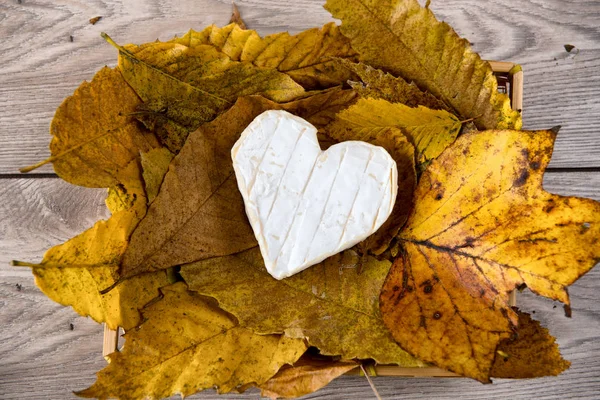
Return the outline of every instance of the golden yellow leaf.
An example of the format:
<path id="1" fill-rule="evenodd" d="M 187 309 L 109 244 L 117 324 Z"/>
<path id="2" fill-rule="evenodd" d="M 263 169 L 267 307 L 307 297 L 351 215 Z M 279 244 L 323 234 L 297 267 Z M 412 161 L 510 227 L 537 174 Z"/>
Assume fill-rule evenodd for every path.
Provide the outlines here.
<path id="1" fill-rule="evenodd" d="M 366 140 L 370 137 L 386 135 L 382 132 L 388 131 L 391 127 L 400 129 L 414 146 L 417 152 L 417 162 L 422 163 L 437 157 L 447 147 L 454 142 L 461 128 L 462 124 L 458 118 L 444 110 L 433 110 L 420 106 L 412 108 L 403 104 L 393 103 L 380 99 L 360 99 L 356 104 L 341 112 L 336 116 L 336 120 L 327 128 L 327 134 L 339 140 L 345 137 L 352 137 L 356 140 Z"/>
<path id="2" fill-rule="evenodd" d="M 210 259 L 182 266 L 181 273 L 191 290 L 216 298 L 220 307 L 236 316 L 242 324 L 261 334 L 282 333 L 294 338 L 306 338 L 309 344 L 318 348 L 324 355 L 339 355 L 345 359 L 361 359 L 372 358 L 381 363 L 391 363 L 414 367 L 424 365 L 399 347 L 384 326 L 380 316 L 378 299 L 382 284 L 390 267 L 390 261 L 379 261 L 369 256 L 362 259 L 353 251 L 347 251 L 331 257 L 323 262 L 283 280 L 276 280 L 267 272 L 259 249 L 255 248 L 235 255 Z"/>
<path id="3" fill-rule="evenodd" d="M 129 190 L 122 186 L 110 191 L 107 203 L 113 214 L 108 220 L 98 222 L 91 228 L 62 244 L 48 250 L 40 264 L 25 264 L 32 267 L 37 286 L 51 299 L 65 306 L 71 306 L 79 315 L 88 316 L 98 322 L 105 322 L 110 328 L 115 329 L 120 326 L 127 330 L 141 323 L 139 309 L 159 295 L 157 289 L 170 283 L 167 271 L 162 271 L 139 275 L 124 282 L 106 294 L 100 294 L 100 291 L 114 284 L 119 278 L 118 265 L 127 245 L 131 233 L 146 211 L 146 200 L 141 183 L 137 162 L 133 161 L 128 167 L 128 174 L 134 175 L 132 171 L 138 171 L 138 185 L 130 185 Z"/>
<path id="4" fill-rule="evenodd" d="M 145 123 L 149 128 L 157 123 L 165 124 L 161 120 L 173 121 L 174 126 L 182 126 L 190 133 L 203 123 L 211 120 L 232 105 L 239 96 L 261 94 L 275 102 L 284 102 L 292 100 L 304 94 L 304 89 L 288 76 L 273 69 L 259 68 L 250 64 L 233 61 L 210 45 L 200 45 L 193 48 L 170 42 L 151 42 L 139 46 L 133 45 L 119 46 L 106 35 L 105 39 L 119 50 L 119 68 L 125 79 L 144 102 L 140 112 Z M 168 144 L 171 151 L 176 152 L 185 140 L 185 135 L 174 140 L 169 137 L 160 137 L 164 144 Z M 175 129 L 166 129 L 166 134 Z"/>
<path id="5" fill-rule="evenodd" d="M 431 109 L 438 110 L 445 110 L 451 112 L 451 108 L 430 93 L 422 91 L 413 82 L 409 83 L 400 77 L 395 77 L 392 75 L 363 63 L 355 63 L 345 59 L 336 59 L 340 64 L 351 71 L 359 77 L 361 81 L 359 82 L 350 81 L 349 84 L 361 97 L 365 98 L 382 99 L 392 103 L 401 103 L 411 107 L 424 106 Z"/>
<path id="6" fill-rule="evenodd" d="M 143 311 L 145 322 L 137 329 L 126 333 L 124 350 L 110 354 L 110 364 L 97 374 L 99 379 L 89 388 L 76 393 L 80 397 L 111 398 L 163 398 L 178 394 L 185 397 L 208 388 L 216 388 L 219 393 L 228 393 L 240 386 L 249 383 L 261 384 L 274 375 L 283 365 L 293 363 L 307 350 L 303 340 L 286 338 L 280 335 L 258 335 L 246 328 L 240 327 L 235 319 L 214 305 L 214 301 L 187 290 L 185 283 L 180 282 L 162 289 L 163 298 L 147 306 Z"/>
<path id="7" fill-rule="evenodd" d="M 194 48 L 201 45 L 212 45 L 235 61 L 250 63 L 258 67 L 274 69 L 287 74 L 293 79 L 307 89 L 318 89 L 341 85 L 353 76 L 348 69 L 344 68 L 334 61 L 332 57 L 345 58 L 355 60 L 357 56 L 355 51 L 351 48 L 349 40 L 340 32 L 339 27 L 333 23 L 329 23 L 320 28 L 309 29 L 296 35 L 291 35 L 286 32 L 273 34 L 262 38 L 253 30 L 245 30 L 234 24 L 221 28 L 214 26 L 210 26 L 200 32 L 190 31 L 182 37 L 171 41 Z"/>
<path id="8" fill-rule="evenodd" d="M 488 382 L 498 343 L 511 336 L 517 324 L 517 315 L 508 305 L 509 292 L 525 283 L 534 293 L 569 304 L 567 286 L 594 266 L 600 259 L 600 203 L 587 199 L 554 195 L 542 190 L 543 173 L 550 159 L 556 135 L 554 131 L 527 132 L 506 130 L 469 133 L 460 137 L 454 144 L 432 163 L 421 177 L 415 193 L 415 207 L 400 237 L 405 252 L 395 261 L 381 293 L 381 306 L 384 322 L 400 345 L 420 359 L 484 382 Z"/>
<path id="9" fill-rule="evenodd" d="M 511 109 L 508 97 L 497 92 L 497 81 L 488 62 L 481 60 L 478 54 L 472 51 L 468 41 L 459 37 L 448 24 L 438 21 L 429 9 L 421 7 L 417 0 L 327 0 L 325 7 L 333 16 L 342 20 L 341 32 L 349 38 L 354 49 L 358 51 L 361 61 L 417 84 L 420 88 L 429 92 L 449 105 L 465 119 L 475 118 L 475 123 L 479 129 L 520 129 L 522 124 L 520 113 Z"/>
<path id="10" fill-rule="evenodd" d="M 299 361 L 292 366 L 285 366 L 274 376 L 264 383 L 259 386 L 261 390 L 261 396 L 273 399 L 282 398 L 295 398 L 315 392 L 325 386 L 338 377 L 351 370 L 358 367 L 358 363 L 350 361 L 341 361 L 321 360 L 303 356 Z"/>
<path id="11" fill-rule="evenodd" d="M 167 148 L 157 148 L 145 153 L 141 153 L 141 162 L 145 187 L 148 199 L 148 204 L 152 203 L 158 194 L 161 185 L 170 163 L 174 156 Z"/>
<path id="12" fill-rule="evenodd" d="M 231 148 L 241 133 L 256 116 L 269 109 L 285 109 L 321 126 L 331 121 L 335 112 L 355 99 L 352 92 L 332 89 L 292 103 L 281 105 L 257 96 L 240 98 L 233 107 L 215 120 L 206 124 L 191 134 L 178 156 L 174 158 L 164 179 L 160 192 L 150 207 L 148 214 L 133 234 L 122 264 L 122 272 L 125 277 L 146 271 L 166 268 L 207 258 L 231 254 L 254 247 L 257 243 L 251 227 L 248 223 L 242 198 L 237 186 L 230 154 Z"/>
<path id="13" fill-rule="evenodd" d="M 159 145 L 153 134 L 141 131 L 131 114 L 141 102 L 138 97 L 125 81 L 118 70 L 105 67 L 96 74 L 91 82 L 83 82 L 73 95 L 65 99 L 56 112 L 51 124 L 50 132 L 53 136 L 50 145 L 51 157 L 37 165 L 21 170 L 27 172 L 49 162 L 53 163 L 55 172 L 64 180 L 77 185 L 89 187 L 110 187 L 119 183 L 129 185 L 138 177 L 127 176 L 123 171 L 131 161 L 138 158 L 140 151 L 147 151 Z"/>
<path id="14" fill-rule="evenodd" d="M 542 327 L 538 321 L 533 320 L 529 314 L 518 311 L 518 327 L 514 338 L 504 339 L 499 345 L 491 371 L 491 376 L 495 378 L 523 379 L 557 375 L 569 368 L 570 362 L 563 359 L 554 338 L 549 333 L 548 329 Z"/>

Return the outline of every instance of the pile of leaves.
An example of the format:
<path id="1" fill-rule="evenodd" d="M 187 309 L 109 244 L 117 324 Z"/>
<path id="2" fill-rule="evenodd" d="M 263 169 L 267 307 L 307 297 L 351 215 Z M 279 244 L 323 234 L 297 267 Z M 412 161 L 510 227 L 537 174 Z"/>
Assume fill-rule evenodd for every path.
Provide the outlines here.
<path id="1" fill-rule="evenodd" d="M 512 110 L 507 96 L 498 92 L 491 66 L 470 49 L 469 43 L 415 0 L 328 0 L 325 8 L 343 22 L 293 35 L 282 33 L 261 37 L 238 21 L 222 28 L 211 26 L 168 41 L 119 46 L 107 34 L 103 37 L 119 51 L 118 68 L 103 68 L 60 105 L 51 124 L 51 159 L 58 176 L 75 185 L 109 189 L 106 203 L 113 216 L 46 253 L 41 263 L 31 265 L 38 286 L 48 297 L 114 329 L 125 329 L 125 349 L 110 355 L 110 363 L 91 387 L 77 393 L 82 397 L 160 398 L 215 388 L 219 393 L 240 392 L 254 386 L 270 397 L 292 397 L 310 393 L 363 362 L 418 367 L 433 365 L 488 383 L 491 377 L 523 378 L 557 374 L 569 367 L 546 329 L 509 304 L 509 293 L 525 286 L 537 294 L 569 304 L 567 288 L 600 260 L 600 204 L 591 200 L 550 194 L 542 189 L 542 176 L 551 156 L 556 130 L 521 131 L 521 113 Z M 274 109 L 288 110 L 318 127 L 322 148 L 344 140 L 362 140 L 385 147 L 398 163 L 398 201 L 389 220 L 378 232 L 360 244 L 290 278 L 278 282 L 266 272 L 233 173 L 230 149 L 244 129 L 259 113 Z"/>

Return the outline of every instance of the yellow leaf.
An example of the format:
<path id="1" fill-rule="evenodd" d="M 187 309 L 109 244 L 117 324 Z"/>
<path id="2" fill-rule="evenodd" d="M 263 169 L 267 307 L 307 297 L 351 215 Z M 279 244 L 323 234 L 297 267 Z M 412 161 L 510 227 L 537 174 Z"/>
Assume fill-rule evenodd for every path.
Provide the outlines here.
<path id="1" fill-rule="evenodd" d="M 188 291 L 184 283 L 180 282 L 161 289 L 164 298 L 147 306 L 143 311 L 145 322 L 137 329 L 125 334 L 126 343 L 122 352 L 115 352 L 110 355 L 110 364 L 97 374 L 99 378 L 91 387 L 75 394 L 84 397 L 109 398 L 163 398 L 178 394 L 185 397 L 208 388 L 216 388 L 219 393 L 227 393 L 246 383 L 260 384 L 271 378 L 283 365 L 293 363 L 307 350 L 303 340 L 286 338 L 280 335 L 258 335 L 247 329 L 239 326 L 235 319 L 215 306 L 212 300 Z"/>
<path id="2" fill-rule="evenodd" d="M 223 309 L 234 314 L 242 324 L 261 334 L 285 332 L 286 336 L 306 339 L 310 345 L 319 348 L 323 355 L 340 355 L 345 359 L 359 358 L 363 359 L 372 358 L 381 363 L 391 363 L 414 367 L 424 365 L 403 350 L 396 344 L 383 324 L 378 307 L 378 299 L 382 284 L 390 266 L 390 261 L 378 261 L 371 256 L 362 260 L 351 250 L 331 257 L 323 262 L 281 281 L 272 278 L 266 270 L 258 247 L 232 256 L 210 259 L 182 266 L 181 273 L 191 290 L 216 298 Z"/>
<path id="3" fill-rule="evenodd" d="M 200 32 L 192 30 L 181 38 L 176 38 L 171 41 L 194 48 L 200 45 L 212 45 L 235 61 L 250 63 L 258 67 L 275 69 L 288 75 L 307 89 L 318 89 L 341 85 L 353 76 L 350 71 L 336 63 L 331 57 L 347 58 L 352 60 L 356 60 L 356 52 L 352 49 L 348 40 L 341 33 L 338 27 L 333 23 L 329 23 L 320 28 L 315 28 L 304 31 L 296 35 L 290 35 L 286 32 L 273 34 L 262 38 L 253 30 L 245 30 L 234 24 L 221 28 L 212 25 Z"/>
<path id="4" fill-rule="evenodd" d="M 327 129 L 327 134 L 338 140 L 353 136 L 354 140 L 366 140 L 370 137 L 380 136 L 391 127 L 401 129 L 415 147 L 417 152 L 417 162 L 422 163 L 437 157 L 447 147 L 454 142 L 462 126 L 461 122 L 453 115 L 443 110 L 432 110 L 421 106 L 414 108 L 398 103 L 390 103 L 381 99 L 360 99 L 356 104 L 338 114 L 335 121 Z"/>
<path id="5" fill-rule="evenodd" d="M 350 86 L 357 91 L 360 96 L 364 98 L 382 99 L 392 103 L 401 103 L 411 107 L 424 106 L 431 109 L 438 110 L 445 110 L 451 112 L 451 108 L 449 107 L 430 93 L 422 91 L 413 82 L 409 83 L 400 77 L 396 77 L 381 70 L 376 69 L 364 63 L 354 63 L 344 59 L 336 59 L 340 64 L 354 73 L 360 78 L 361 82 L 349 82 Z"/>
<path id="6" fill-rule="evenodd" d="M 528 313 L 518 312 L 519 321 L 517 331 L 514 338 L 505 339 L 499 344 L 490 375 L 495 378 L 522 379 L 557 375 L 569 368 L 570 362 L 563 359 L 554 338 L 549 333 L 548 329 L 542 327 L 538 321 L 533 320 Z"/>
<path id="7" fill-rule="evenodd" d="M 121 47 L 104 34 L 104 38 L 119 50 L 119 68 L 125 79 L 145 103 L 139 111 L 152 121 L 145 121 L 147 126 L 155 125 L 151 117 L 168 119 L 178 126 L 183 126 L 190 133 L 203 123 L 211 120 L 234 103 L 239 96 L 260 94 L 277 102 L 284 102 L 292 100 L 304 94 L 303 88 L 286 75 L 273 69 L 259 68 L 247 63 L 235 62 L 212 46 L 200 45 L 193 48 L 175 43 L 151 42 L 139 46 L 131 45 Z M 175 146 L 182 146 L 185 137 L 173 141 Z M 171 142 L 169 137 L 162 137 L 163 142 Z M 171 151 L 176 152 L 179 148 L 169 146 Z"/>
<path id="8" fill-rule="evenodd" d="M 294 398 L 306 395 L 314 392 L 325 386 L 338 377 L 351 370 L 358 367 L 358 363 L 350 361 L 341 361 L 321 360 L 303 356 L 299 361 L 292 366 L 285 366 L 274 376 L 266 382 L 260 385 L 261 392 L 261 396 L 273 399 L 282 398 Z"/>
<path id="9" fill-rule="evenodd" d="M 405 252 L 395 261 L 381 293 L 381 309 L 385 323 L 401 346 L 420 359 L 484 382 L 488 382 L 498 343 L 511 336 L 517 324 L 517 315 L 508 305 L 508 294 L 523 283 L 537 294 L 569 304 L 567 286 L 594 266 L 600 258 L 600 248 L 597 243 L 600 232 L 600 203 L 587 199 L 557 196 L 542 190 L 543 173 L 550 159 L 556 134 L 552 131 L 506 131 L 475 132 L 464 135 L 431 164 L 421 177 L 415 195 L 415 207 L 400 237 Z"/>
<path id="10" fill-rule="evenodd" d="M 158 194 L 161 185 L 170 163 L 174 156 L 167 148 L 158 148 L 145 153 L 141 153 L 141 163 L 143 171 L 143 176 L 148 199 L 148 204 L 152 203 Z"/>
<path id="11" fill-rule="evenodd" d="M 137 170 L 138 181 L 137 185 L 131 184 L 129 189 L 121 187 L 111 190 L 106 203 L 114 214 L 107 220 L 98 222 L 91 228 L 62 244 L 49 249 L 39 265 L 32 265 L 36 284 L 49 298 L 65 306 L 71 306 L 79 315 L 88 316 L 98 322 L 104 322 L 113 329 L 120 326 L 127 330 L 136 326 L 141 322 L 138 310 L 158 295 L 158 288 L 170 284 L 166 270 L 137 276 L 124 282 L 103 296 L 100 291 L 114 284 L 119 279 L 118 264 L 127 246 L 130 234 L 145 213 L 146 202 L 136 161 L 130 163 L 126 171 L 132 177 Z"/>
<path id="12" fill-rule="evenodd" d="M 130 116 L 141 102 L 135 93 L 124 80 L 119 71 L 105 67 L 96 74 L 91 82 L 83 82 L 73 95 L 64 100 L 57 110 L 51 124 L 50 131 L 53 136 L 50 144 L 51 158 L 34 166 L 21 170 L 27 172 L 48 162 L 53 162 L 55 171 L 62 179 L 77 185 L 89 187 L 110 187 L 119 183 L 129 185 L 137 178 L 122 173 L 131 161 L 137 159 L 140 151 L 147 151 L 158 146 L 156 138 L 150 133 L 141 132 L 136 121 Z"/>
<path id="13" fill-rule="evenodd" d="M 341 32 L 350 39 L 353 48 L 358 51 L 362 62 L 414 82 L 422 89 L 428 91 L 449 105 L 465 119 L 474 118 L 478 129 L 520 129 L 522 124 L 520 113 L 511 109 L 508 97 L 497 92 L 497 82 L 489 63 L 482 60 L 470 47 L 468 41 L 459 37 L 447 23 L 437 21 L 430 9 L 421 7 L 417 0 L 327 0 L 325 7 L 334 17 L 342 20 Z"/>
<path id="14" fill-rule="evenodd" d="M 150 207 L 148 214 L 133 234 L 122 264 L 123 276 L 131 276 L 141 272 L 165 268 L 206 258 L 232 254 L 256 246 L 256 239 L 246 216 L 244 205 L 235 178 L 230 152 L 233 145 L 241 133 L 256 116 L 269 109 L 285 109 L 321 126 L 330 122 L 335 112 L 354 100 L 355 94 L 348 91 L 332 89 L 298 101 L 281 105 L 257 96 L 240 98 L 232 108 L 215 120 L 206 124 L 191 134 L 178 156 L 174 158 L 164 179 L 160 192 Z"/>

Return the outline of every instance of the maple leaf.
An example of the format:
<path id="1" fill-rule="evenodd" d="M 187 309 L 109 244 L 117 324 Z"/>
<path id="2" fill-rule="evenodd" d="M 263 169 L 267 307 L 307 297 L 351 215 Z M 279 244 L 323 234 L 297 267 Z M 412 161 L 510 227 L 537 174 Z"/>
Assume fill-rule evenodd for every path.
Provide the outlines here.
<path id="1" fill-rule="evenodd" d="M 141 131 L 131 114 L 141 102 L 138 97 L 125 81 L 119 71 L 105 67 L 96 74 L 91 82 L 83 82 L 73 95 L 66 98 L 57 110 L 51 124 L 50 131 L 53 136 L 50 145 L 51 157 L 31 167 L 21 169 L 21 172 L 28 172 L 49 162 L 53 163 L 55 172 L 64 180 L 77 185 L 89 187 L 110 187 L 119 183 L 127 185 L 135 181 L 138 177 L 125 174 L 130 161 L 137 159 L 140 151 L 148 151 L 159 145 L 153 134 Z"/>
<path id="2" fill-rule="evenodd" d="M 491 371 L 491 376 L 495 378 L 502 378 L 519 379 L 549 376 L 556 376 L 569 368 L 570 362 L 563 359 L 554 338 L 549 333 L 548 329 L 542 327 L 538 321 L 533 320 L 529 314 L 518 311 L 518 327 L 514 338 L 504 339 L 499 345 Z"/>
<path id="3" fill-rule="evenodd" d="M 239 96 L 259 94 L 278 102 L 284 102 L 292 100 L 303 94 L 305 90 L 288 76 L 273 69 L 259 68 L 247 63 L 231 61 L 228 56 L 220 52 L 212 46 L 203 45 L 192 48 L 171 42 L 151 42 L 139 46 L 133 45 L 119 46 L 104 33 L 103 38 L 119 50 L 119 69 L 127 82 L 145 103 L 140 112 L 147 115 L 144 123 L 149 127 L 162 122 L 160 118 L 172 121 L 175 126 L 183 127 L 184 131 L 191 132 L 203 123 L 211 120 L 232 105 Z M 170 151 L 177 152 L 185 140 L 185 134 L 177 130 L 177 139 L 161 137 L 162 141 L 169 144 Z M 166 129 L 167 133 L 175 129 Z"/>
<path id="4" fill-rule="evenodd" d="M 422 163 L 435 158 L 447 147 L 454 142 L 462 126 L 461 121 L 455 116 L 443 110 L 433 110 L 420 106 L 412 108 L 403 104 L 393 103 L 380 99 L 360 99 L 356 104 L 339 113 L 333 123 L 327 127 L 327 134 L 336 139 L 351 136 L 356 140 L 367 140 L 371 137 L 378 136 L 387 136 L 383 133 L 391 128 L 398 128 L 406 135 L 417 151 L 417 162 Z"/>
<path id="5" fill-rule="evenodd" d="M 235 61 L 240 61 L 260 67 L 273 69 L 287 74 L 306 89 L 321 89 L 343 84 L 353 76 L 349 70 L 336 63 L 333 57 L 355 60 L 357 55 L 350 45 L 349 41 L 334 23 L 329 23 L 320 28 L 309 29 L 296 35 L 291 35 L 286 32 L 277 33 L 261 38 L 255 30 L 245 30 L 233 23 L 222 28 L 212 25 L 199 32 L 191 30 L 181 38 L 176 38 L 170 41 L 192 47 L 203 45 L 212 45 Z"/>
<path id="6" fill-rule="evenodd" d="M 244 384 L 253 383 L 261 384 L 274 375 L 283 365 L 293 363 L 307 350 L 303 340 L 286 338 L 281 335 L 258 335 L 246 328 L 241 327 L 234 318 L 216 307 L 211 299 L 203 297 L 187 290 L 185 283 L 179 282 L 161 289 L 163 298 L 147 306 L 143 311 L 145 321 L 136 329 L 125 334 L 126 344 L 123 351 L 109 354 L 110 364 L 98 373 L 98 380 L 89 388 L 76 393 L 80 397 L 113 398 L 163 398 L 178 394 L 185 397 L 208 388 L 216 388 L 219 393 L 227 393 Z"/>
<path id="7" fill-rule="evenodd" d="M 455 372 L 485 382 L 489 380 L 490 372 L 498 344 L 510 336 L 517 325 L 517 315 L 508 305 L 509 293 L 524 283 L 535 293 L 569 304 L 567 286 L 594 266 L 600 259 L 600 248 L 597 243 L 600 232 L 600 203 L 587 199 L 554 195 L 542 190 L 543 173 L 550 159 L 556 131 L 523 132 L 506 130 L 469 133 L 462 136 L 430 165 L 421 178 L 415 193 L 415 207 L 400 237 L 404 252 L 394 263 L 381 292 L 381 309 L 385 323 L 401 346 L 419 358 Z"/>
<path id="8" fill-rule="evenodd" d="M 262 397 L 268 397 L 272 399 L 283 398 L 297 398 L 314 392 L 325 386 L 338 377 L 349 371 L 358 367 L 358 363 L 351 361 L 343 361 L 323 360 L 317 359 L 304 355 L 292 366 L 283 366 L 278 373 L 267 381 L 259 386 Z"/>
<path id="9" fill-rule="evenodd" d="M 361 61 L 417 84 L 420 88 L 429 92 L 453 108 L 460 115 L 466 119 L 475 118 L 475 123 L 479 129 L 520 129 L 522 124 L 520 113 L 511 109 L 508 97 L 497 92 L 497 81 L 488 62 L 481 60 L 478 54 L 472 51 L 468 41 L 459 37 L 447 23 L 437 21 L 430 9 L 421 7 L 417 0 L 327 0 L 325 7 L 334 17 L 342 20 L 341 32 L 349 38 L 354 49 L 358 51 Z"/>
<path id="10" fill-rule="evenodd" d="M 181 273 L 191 290 L 216 298 L 220 307 L 236 316 L 242 324 L 261 334 L 282 333 L 295 338 L 306 338 L 309 344 L 318 348 L 325 355 L 340 355 L 343 359 L 372 358 L 381 363 L 391 363 L 412 367 L 424 365 L 397 346 L 382 322 L 378 307 L 378 299 L 382 284 L 390 266 L 389 260 L 379 261 L 369 256 L 361 260 L 354 251 L 348 251 L 335 255 L 312 267 L 283 280 L 276 280 L 266 271 L 259 248 L 254 248 L 247 251 L 229 256 L 210 259 L 182 266 Z"/>
<path id="11" fill-rule="evenodd" d="M 14 262 L 15 265 L 28 266 L 32 268 L 36 284 L 45 295 L 64 306 L 71 306 L 79 315 L 88 316 L 98 322 L 104 322 L 112 329 L 116 329 L 120 326 L 127 330 L 136 326 L 141 322 L 139 311 L 144 305 L 158 296 L 158 288 L 169 284 L 169 276 L 166 271 L 161 271 L 139 275 L 125 282 L 106 294 L 100 294 L 99 290 L 114 285 L 119 279 L 118 269 L 120 260 L 129 240 L 129 236 L 146 211 L 146 201 L 136 160 L 132 161 L 127 168 L 128 176 L 135 176 L 137 170 L 138 182 L 130 181 L 129 188 L 121 187 L 110 189 L 106 203 L 113 214 L 107 221 L 99 221 L 91 228 L 62 244 L 48 250 L 40 264 Z"/>
<path id="12" fill-rule="evenodd" d="M 413 83 L 409 83 L 401 77 L 397 77 L 363 63 L 355 63 L 345 59 L 336 59 L 336 62 L 347 68 L 359 77 L 361 82 L 350 81 L 349 84 L 361 97 L 366 98 L 382 99 L 392 103 L 401 103 L 411 107 L 424 106 L 431 109 L 438 110 L 445 110 L 451 112 L 451 108 L 430 93 L 423 91 Z"/>
<path id="13" fill-rule="evenodd" d="M 234 106 L 214 121 L 206 124 L 191 134 L 178 156 L 174 158 L 165 177 L 159 194 L 151 205 L 147 215 L 132 235 L 130 244 L 123 259 L 121 270 L 124 278 L 141 272 L 165 268 L 206 258 L 231 254 L 254 247 L 257 243 L 251 227 L 248 223 L 242 198 L 237 186 L 230 154 L 231 148 L 241 133 L 256 116 L 269 109 L 285 109 L 321 126 L 330 122 L 335 112 L 355 99 L 355 93 L 334 89 L 294 102 L 281 105 L 257 96 L 240 98 Z"/>

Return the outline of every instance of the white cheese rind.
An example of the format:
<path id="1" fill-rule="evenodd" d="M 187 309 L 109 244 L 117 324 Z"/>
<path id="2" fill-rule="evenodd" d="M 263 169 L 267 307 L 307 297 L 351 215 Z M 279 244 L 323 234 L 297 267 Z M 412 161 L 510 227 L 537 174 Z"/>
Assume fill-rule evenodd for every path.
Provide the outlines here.
<path id="1" fill-rule="evenodd" d="M 268 272 L 277 279 L 288 277 L 360 242 L 376 231 L 390 215 L 397 196 L 397 168 L 395 162 L 385 149 L 361 141 L 350 141 L 337 144 L 322 152 L 317 139 L 317 129 L 301 118 L 280 110 L 271 110 L 261 114 L 247 127 L 233 147 L 231 153 L 238 186 L 245 202 L 246 212 L 257 239 Z"/>

